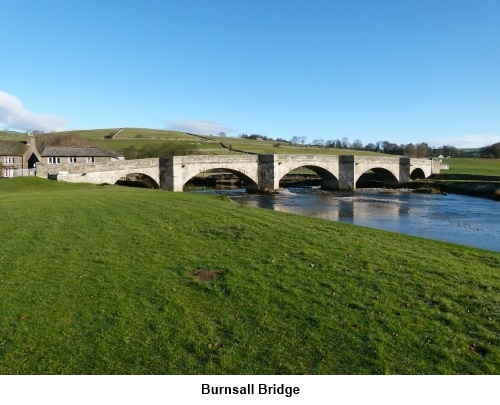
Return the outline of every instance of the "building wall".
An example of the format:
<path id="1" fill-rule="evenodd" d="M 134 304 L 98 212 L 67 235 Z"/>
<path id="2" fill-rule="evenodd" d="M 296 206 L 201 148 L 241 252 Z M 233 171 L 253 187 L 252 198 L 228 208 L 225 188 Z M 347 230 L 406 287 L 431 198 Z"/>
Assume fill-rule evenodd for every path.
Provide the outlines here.
<path id="1" fill-rule="evenodd" d="M 70 164 L 77 164 L 84 163 L 82 164 L 88 163 L 87 161 L 87 157 L 75 156 L 76 161 L 71 163 L 70 161 L 70 157 L 59 157 L 59 163 L 49 163 L 49 160 L 55 157 L 43 157 L 41 161 L 45 164 L 55 164 L 55 165 L 59 164 L 63 165 Z M 103 163 L 111 161 L 116 161 L 117 159 L 110 157 L 94 157 L 94 159 L 93 163 Z"/>
<path id="2" fill-rule="evenodd" d="M 0 156 L 0 177 L 13 177 L 10 172 L 12 170 L 18 170 L 22 169 L 27 168 L 27 162 L 21 155 L 17 156 L 13 155 L 7 156 Z M 14 162 L 10 161 L 14 158 Z"/>

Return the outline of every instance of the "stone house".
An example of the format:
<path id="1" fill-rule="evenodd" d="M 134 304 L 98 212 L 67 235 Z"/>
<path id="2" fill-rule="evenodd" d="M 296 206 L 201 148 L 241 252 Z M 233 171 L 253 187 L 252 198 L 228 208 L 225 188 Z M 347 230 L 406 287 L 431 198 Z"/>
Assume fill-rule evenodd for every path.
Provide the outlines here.
<path id="1" fill-rule="evenodd" d="M 41 161 L 41 157 L 35 145 L 35 138 L 29 135 L 27 141 L 22 142 L 18 141 L 0 141 L 0 177 L 12 177 L 34 175 L 37 162 Z"/>
<path id="2" fill-rule="evenodd" d="M 48 146 L 43 151 L 41 155 L 41 162 L 45 164 L 56 165 L 63 165 L 83 163 L 102 163 L 110 161 L 123 160 L 124 158 L 115 152 L 107 151 L 97 147 L 70 147 Z"/>

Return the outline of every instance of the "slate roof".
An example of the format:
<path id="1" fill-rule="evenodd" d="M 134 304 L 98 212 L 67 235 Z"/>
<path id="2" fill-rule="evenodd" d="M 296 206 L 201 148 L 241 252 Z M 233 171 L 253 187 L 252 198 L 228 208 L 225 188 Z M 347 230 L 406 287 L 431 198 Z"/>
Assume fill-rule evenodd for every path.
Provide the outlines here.
<path id="1" fill-rule="evenodd" d="M 43 151 L 41 155 L 43 157 L 51 157 L 55 156 L 62 157 L 111 157 L 116 158 L 119 156 L 116 153 L 104 150 L 97 147 L 67 147 L 47 146 Z"/>
<path id="2" fill-rule="evenodd" d="M 27 149 L 27 145 L 24 143 L 17 141 L 0 141 L 0 156 L 23 156 Z"/>

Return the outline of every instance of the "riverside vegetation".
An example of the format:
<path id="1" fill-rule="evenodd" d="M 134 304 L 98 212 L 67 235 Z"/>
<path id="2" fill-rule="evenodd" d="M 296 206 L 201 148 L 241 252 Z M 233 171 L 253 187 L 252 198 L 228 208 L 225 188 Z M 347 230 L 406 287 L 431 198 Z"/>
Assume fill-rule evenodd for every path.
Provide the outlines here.
<path id="1" fill-rule="evenodd" d="M 220 197 L 111 186 L 60 183 L 37 178 L 19 178 L 0 181 L 0 374 L 499 374 L 500 365 L 500 254 L 493 252 L 301 216 L 240 206 Z"/>

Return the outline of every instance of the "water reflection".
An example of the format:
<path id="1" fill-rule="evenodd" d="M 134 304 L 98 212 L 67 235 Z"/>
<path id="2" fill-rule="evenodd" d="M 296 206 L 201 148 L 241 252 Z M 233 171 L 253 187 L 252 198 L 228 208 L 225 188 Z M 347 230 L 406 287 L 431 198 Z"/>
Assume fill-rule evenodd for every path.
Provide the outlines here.
<path id="1" fill-rule="evenodd" d="M 383 192 L 371 189 L 359 190 L 352 193 L 328 192 L 315 188 L 289 189 L 277 194 L 248 194 L 241 190 L 234 191 L 212 190 L 211 193 L 222 193 L 228 195 L 234 201 L 240 204 L 254 207 L 270 209 L 330 220 L 365 226 L 427 238 L 443 240 L 500 252 L 500 203 L 487 199 L 457 195 L 428 195 L 406 192 Z"/>

